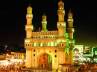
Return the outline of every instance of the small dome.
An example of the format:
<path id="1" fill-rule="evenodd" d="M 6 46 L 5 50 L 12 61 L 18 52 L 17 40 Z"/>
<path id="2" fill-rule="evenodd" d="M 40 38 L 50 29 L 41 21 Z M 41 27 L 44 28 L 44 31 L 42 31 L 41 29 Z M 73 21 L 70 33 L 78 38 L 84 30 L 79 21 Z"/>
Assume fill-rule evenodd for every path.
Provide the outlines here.
<path id="1" fill-rule="evenodd" d="M 58 3 L 59 10 L 60 9 L 64 9 L 64 4 L 62 0 L 60 0 Z"/>
<path id="2" fill-rule="evenodd" d="M 27 14 L 31 14 L 32 12 L 32 8 L 33 7 L 29 6 L 27 8 Z"/>
<path id="3" fill-rule="evenodd" d="M 43 20 L 46 20 L 47 19 L 46 14 L 43 14 L 42 17 Z"/>
<path id="4" fill-rule="evenodd" d="M 71 13 L 71 9 L 70 9 L 68 14 L 68 18 L 72 18 L 73 16 L 72 11 Z"/>

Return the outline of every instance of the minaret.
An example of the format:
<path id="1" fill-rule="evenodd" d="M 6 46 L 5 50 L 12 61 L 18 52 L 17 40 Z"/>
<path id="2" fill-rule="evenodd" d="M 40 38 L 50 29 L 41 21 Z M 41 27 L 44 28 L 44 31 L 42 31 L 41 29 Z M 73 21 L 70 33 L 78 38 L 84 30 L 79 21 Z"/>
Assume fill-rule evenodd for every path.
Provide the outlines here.
<path id="1" fill-rule="evenodd" d="M 27 12 L 26 17 L 27 23 L 25 27 L 26 33 L 26 38 L 31 38 L 32 37 L 32 33 L 33 27 L 32 22 L 33 16 L 32 11 L 32 7 L 30 5 L 27 9 Z"/>
<path id="2" fill-rule="evenodd" d="M 67 30 L 69 35 L 70 43 L 69 56 L 69 61 L 70 59 L 69 63 L 72 64 L 73 62 L 73 51 L 72 51 L 74 47 L 74 46 L 73 33 L 74 33 L 73 22 L 73 15 L 71 11 L 71 9 L 68 14 L 68 18 L 67 23 L 68 21 L 68 26 Z"/>
<path id="3" fill-rule="evenodd" d="M 65 13 L 64 6 L 64 2 L 63 4 L 62 0 L 60 0 L 58 3 L 58 12 L 57 10 L 58 18 L 57 27 L 58 29 L 59 37 L 63 37 L 65 32 L 66 32 L 66 22 L 64 20 Z"/>
<path id="4" fill-rule="evenodd" d="M 68 28 L 67 28 L 69 35 L 70 40 L 74 39 L 73 38 L 74 29 L 73 26 L 73 15 L 71 11 L 71 9 L 68 14 L 68 18 L 67 23 L 68 21 Z"/>
<path id="5" fill-rule="evenodd" d="M 26 17 L 27 23 L 25 27 L 26 33 L 25 43 L 26 53 L 26 61 L 25 65 L 27 68 L 31 68 L 32 66 L 31 62 L 32 64 L 32 50 L 31 46 L 27 46 L 30 44 L 31 44 L 31 39 L 32 41 L 31 37 L 32 39 L 32 29 L 33 31 L 32 18 L 33 20 L 32 7 L 30 5 L 27 9 L 27 12 Z"/>
<path id="6" fill-rule="evenodd" d="M 42 18 L 42 31 L 45 32 L 47 31 L 47 19 L 46 15 L 43 15 Z"/>

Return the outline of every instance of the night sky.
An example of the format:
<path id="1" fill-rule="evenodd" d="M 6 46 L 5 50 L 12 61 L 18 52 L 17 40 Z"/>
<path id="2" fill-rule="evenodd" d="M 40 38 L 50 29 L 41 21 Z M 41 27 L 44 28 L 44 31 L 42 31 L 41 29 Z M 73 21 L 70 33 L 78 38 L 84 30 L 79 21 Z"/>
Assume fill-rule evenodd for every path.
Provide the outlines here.
<path id="1" fill-rule="evenodd" d="M 48 30 L 52 30 L 57 29 L 57 11 L 57 4 L 58 0 L 11 0 L 13 1 L 6 0 L 2 0 L 4 1 L 0 2 L 0 44 L 16 45 L 23 46 L 23 44 L 25 36 L 25 29 L 24 27 L 26 23 L 26 9 L 28 5 L 31 5 L 33 8 L 33 14 L 34 16 L 33 21 L 32 21 L 35 28 L 36 29 L 38 30 L 41 25 L 41 16 L 45 13 L 47 15 L 48 21 Z M 71 9 L 74 14 L 74 22 L 75 34 L 76 44 L 83 44 L 88 45 L 92 44 L 97 45 L 97 14 L 97 10 L 95 2 L 92 1 L 94 0 L 63 0 L 64 2 L 66 14 L 68 13 L 69 9 Z M 67 15 L 66 16 L 67 18 Z"/>

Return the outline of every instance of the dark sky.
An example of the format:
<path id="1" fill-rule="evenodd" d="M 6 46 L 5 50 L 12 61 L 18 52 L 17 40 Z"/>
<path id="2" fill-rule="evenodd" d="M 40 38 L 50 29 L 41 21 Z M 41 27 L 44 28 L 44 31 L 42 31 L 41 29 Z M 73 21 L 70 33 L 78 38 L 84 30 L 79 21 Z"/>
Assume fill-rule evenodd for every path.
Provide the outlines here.
<path id="1" fill-rule="evenodd" d="M 33 24 L 37 30 L 40 26 L 41 28 L 41 18 L 42 14 L 46 13 L 48 20 L 48 28 L 49 30 L 56 29 L 57 15 L 57 4 L 58 0 L 3 0 L 0 4 L 1 5 L 0 8 L 0 44 L 4 43 L 12 45 L 13 45 L 17 44 L 15 45 L 23 46 L 23 42 L 25 35 L 25 31 L 24 27 L 26 23 L 26 8 L 30 3 L 33 8 L 33 13 L 34 17 L 33 20 Z M 97 11 L 95 2 L 92 1 L 94 0 L 63 0 L 64 2 L 66 14 L 67 14 L 68 11 L 71 7 L 71 9 L 74 14 L 74 20 L 75 36 L 77 37 L 75 37 L 77 45 L 78 44 L 96 44 L 97 46 L 97 28 L 96 30 L 97 24 Z"/>

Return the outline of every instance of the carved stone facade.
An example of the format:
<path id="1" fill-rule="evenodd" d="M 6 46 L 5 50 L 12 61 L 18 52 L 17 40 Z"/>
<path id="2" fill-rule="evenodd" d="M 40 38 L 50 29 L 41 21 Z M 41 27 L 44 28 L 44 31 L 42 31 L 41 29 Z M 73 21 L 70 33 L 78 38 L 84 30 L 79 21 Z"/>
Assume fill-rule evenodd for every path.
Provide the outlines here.
<path id="1" fill-rule="evenodd" d="M 73 36 L 74 31 L 73 24 L 73 17 L 71 11 L 68 13 L 68 17 L 67 21 L 64 20 L 65 16 L 64 3 L 60 0 L 58 3 L 58 13 L 57 13 L 58 15 L 57 30 L 53 31 L 48 31 L 46 26 L 47 24 L 46 15 L 43 15 L 42 18 L 42 30 L 38 32 L 34 32 L 33 29 L 34 28 L 32 22 L 33 16 L 32 12 L 32 8 L 30 5 L 27 9 L 27 16 L 26 14 L 27 23 L 25 27 L 26 33 L 25 43 L 26 53 L 26 67 L 31 68 L 47 68 L 58 69 L 58 66 L 61 64 L 72 64 L 72 51 L 74 43 Z M 66 27 L 66 24 L 68 24 L 68 27 Z"/>

